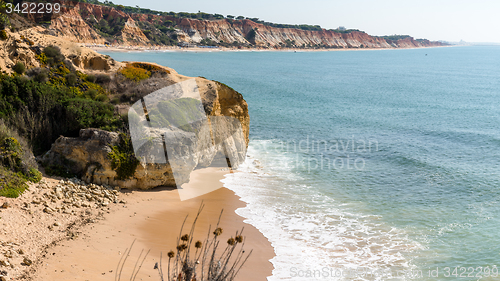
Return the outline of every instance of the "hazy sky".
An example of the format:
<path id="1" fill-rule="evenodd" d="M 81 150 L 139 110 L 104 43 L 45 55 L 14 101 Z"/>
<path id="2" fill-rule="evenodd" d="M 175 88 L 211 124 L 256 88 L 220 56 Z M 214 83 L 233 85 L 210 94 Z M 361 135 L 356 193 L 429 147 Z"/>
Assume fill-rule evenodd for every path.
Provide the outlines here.
<path id="1" fill-rule="evenodd" d="M 462 39 L 469 42 L 500 42 L 500 0 L 363 0 L 346 0 L 342 1 L 334 0 L 254 0 L 237 2 L 233 0 L 178 0 L 174 1 L 156 0 L 141 1 L 133 0 L 116 0 L 112 3 L 133 6 L 137 5 L 141 7 L 163 11 L 186 12 L 203 12 L 237 16 L 256 17 L 266 21 L 281 23 L 299 24 L 303 23 L 320 25 L 324 28 L 336 28 L 340 26 L 362 30 L 372 35 L 408 34 L 416 38 L 426 38 L 432 40 L 458 41 Z"/>

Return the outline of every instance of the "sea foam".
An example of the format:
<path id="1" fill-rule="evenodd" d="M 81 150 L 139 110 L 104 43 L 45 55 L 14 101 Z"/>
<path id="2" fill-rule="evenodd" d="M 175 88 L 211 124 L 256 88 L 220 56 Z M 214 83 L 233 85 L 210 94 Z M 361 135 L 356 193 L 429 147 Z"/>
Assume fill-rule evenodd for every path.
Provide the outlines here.
<path id="1" fill-rule="evenodd" d="M 288 167 L 268 165 L 270 163 L 282 163 L 287 161 L 287 155 L 278 153 L 260 151 L 255 147 L 261 147 L 263 141 L 252 141 L 249 147 L 247 160 L 240 167 L 238 173 L 229 174 L 223 180 L 224 186 L 234 191 L 248 205 L 237 210 L 238 214 L 245 218 L 246 222 L 256 227 L 272 244 L 277 255 L 271 260 L 274 266 L 273 275 L 268 280 L 385 280 L 389 274 L 395 275 L 399 272 L 406 272 L 412 268 L 411 261 L 405 256 L 422 246 L 406 237 L 405 231 L 387 225 L 379 216 L 355 213 L 345 204 L 340 204 L 333 198 L 322 193 L 315 187 L 306 183 L 301 176 Z M 338 277 L 341 272 L 344 276 Z"/>

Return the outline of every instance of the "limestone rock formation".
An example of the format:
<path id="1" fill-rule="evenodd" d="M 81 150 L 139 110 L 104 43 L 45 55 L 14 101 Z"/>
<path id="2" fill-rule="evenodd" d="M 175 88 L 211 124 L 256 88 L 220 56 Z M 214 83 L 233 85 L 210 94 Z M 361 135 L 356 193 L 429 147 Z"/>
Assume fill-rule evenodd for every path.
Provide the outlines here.
<path id="1" fill-rule="evenodd" d="M 189 181 L 189 175 L 194 169 L 209 166 L 215 162 L 229 164 L 223 161 L 230 159 L 230 165 L 234 168 L 244 161 L 249 139 L 249 118 L 247 104 L 241 94 L 223 84 L 202 78 L 195 78 L 205 114 L 210 125 L 198 130 L 196 134 L 177 129 L 173 129 L 164 135 L 165 142 L 173 144 L 172 149 L 179 157 L 174 157 L 170 154 L 168 163 L 159 163 L 142 159 L 132 176 L 127 179 L 120 179 L 116 171 L 112 169 L 111 160 L 109 156 L 113 146 L 119 145 L 119 134 L 98 129 L 82 129 L 78 138 L 60 136 L 52 146 L 51 150 L 43 156 L 42 161 L 46 165 L 62 166 L 81 176 L 83 180 L 97 184 L 103 184 L 125 188 L 133 188 L 148 189 L 160 186 L 177 186 Z M 153 131 L 148 137 L 151 141 L 151 147 L 159 147 L 164 154 L 163 147 L 162 131 Z M 190 78 L 178 74 L 170 69 L 170 84 L 185 80 Z M 156 155 L 153 152 L 147 155 Z"/>
<path id="2" fill-rule="evenodd" d="M 92 71 L 117 71 L 123 64 L 87 48 L 83 48 L 72 42 L 67 41 L 62 38 L 47 34 L 47 30 L 38 26 L 31 26 L 27 20 L 17 15 L 12 15 L 11 22 L 16 29 L 21 31 L 13 32 L 7 29 L 8 39 L 4 40 L 0 40 L 0 69 L 11 73 L 13 65 L 18 62 L 23 62 L 27 69 L 34 67 L 40 67 L 40 63 L 37 57 L 45 47 L 52 45 L 60 47 L 62 54 L 74 64 L 77 69 L 85 72 Z M 60 17 L 61 21 L 65 18 Z"/>

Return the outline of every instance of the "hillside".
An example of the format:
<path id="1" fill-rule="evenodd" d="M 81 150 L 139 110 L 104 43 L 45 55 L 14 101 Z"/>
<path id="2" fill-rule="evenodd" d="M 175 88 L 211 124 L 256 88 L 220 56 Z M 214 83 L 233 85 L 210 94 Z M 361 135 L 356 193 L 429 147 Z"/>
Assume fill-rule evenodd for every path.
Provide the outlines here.
<path id="1" fill-rule="evenodd" d="M 249 47 L 270 48 L 274 49 L 285 48 L 406 48 L 440 46 L 445 44 L 422 39 L 415 39 L 409 36 L 405 36 L 393 38 L 391 36 L 383 37 L 371 36 L 364 32 L 356 30 L 327 30 L 317 26 L 300 25 L 296 26 L 268 23 L 254 19 L 239 17 L 217 15 L 212 15 L 204 13 L 191 14 L 187 13 L 159 12 L 144 9 L 127 7 L 119 5 L 107 5 L 73 2 L 65 2 L 60 14 L 53 15 L 49 25 L 45 25 L 48 29 L 49 34 L 75 42 L 84 43 L 111 44 L 131 46 L 163 46 L 170 45 L 195 46 Z M 32 19 L 36 21 L 36 17 L 28 15 Z"/>
<path id="2" fill-rule="evenodd" d="M 17 197 L 25 190 L 24 181 L 39 178 L 34 156 L 44 156 L 37 159 L 45 168 L 47 174 L 58 175 L 67 177 L 77 175 L 90 182 L 111 183 L 115 186 L 148 188 L 175 183 L 171 172 L 162 169 L 155 181 L 149 180 L 158 167 L 154 165 L 139 165 L 131 152 L 128 127 L 128 111 L 132 104 L 149 94 L 187 80 L 193 80 L 199 93 L 198 103 L 202 103 L 206 115 L 217 120 L 217 126 L 212 125 L 211 129 L 217 129 L 219 125 L 229 126 L 225 117 L 238 119 L 243 134 L 236 136 L 238 148 L 247 147 L 249 131 L 249 119 L 247 105 L 241 94 L 221 83 L 203 78 L 191 78 L 177 74 L 173 69 L 148 63 L 122 63 L 59 37 L 46 34 L 52 32 L 35 24 L 16 14 L 10 16 L 6 28 L 1 30 L 0 54 L 0 196 Z M 212 155 L 203 154 L 189 163 L 196 166 L 210 165 L 219 151 L 219 147 L 211 149 Z M 105 136 L 113 141 L 96 147 L 94 135 Z M 114 159 L 110 154 L 113 146 L 124 148 L 129 154 L 130 162 L 124 160 L 124 152 L 118 149 Z M 182 170 L 182 182 L 189 181 L 189 170 Z M 119 172 L 121 164 L 127 166 L 127 176 Z M 89 169 L 89 163 L 99 163 L 98 169 Z M 241 157 L 231 163 L 238 164 Z M 84 132 L 91 127 L 90 133 Z M 195 144 L 193 151 L 199 148 Z M 240 151 L 236 148 L 230 151 Z"/>

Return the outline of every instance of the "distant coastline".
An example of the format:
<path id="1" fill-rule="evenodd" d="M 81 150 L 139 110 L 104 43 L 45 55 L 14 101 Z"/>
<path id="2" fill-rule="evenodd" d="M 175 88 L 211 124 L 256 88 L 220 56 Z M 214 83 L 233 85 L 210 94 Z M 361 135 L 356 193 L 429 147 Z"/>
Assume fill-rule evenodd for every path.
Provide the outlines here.
<path id="1" fill-rule="evenodd" d="M 80 44 L 80 46 L 88 48 L 98 52 L 106 51 L 117 52 L 190 52 L 298 52 L 319 52 L 342 51 L 362 51 L 385 50 L 421 49 L 426 48 L 456 47 L 460 45 L 431 46 L 425 47 L 388 48 L 366 48 L 360 49 L 356 48 L 334 49 L 310 49 L 288 48 L 278 49 L 256 48 L 241 48 L 243 49 L 220 47 L 215 48 L 193 47 L 163 46 L 159 47 L 135 46 L 108 46 L 100 44 Z"/>
<path id="2" fill-rule="evenodd" d="M 325 29 L 316 25 L 299 25 L 277 24 L 262 21 L 256 18 L 228 18 L 221 15 L 158 12 L 146 10 L 136 10 L 136 8 L 97 2 L 98 4 L 76 2 L 71 5 L 65 6 L 58 15 L 52 18 L 50 24 L 43 22 L 34 15 L 29 14 L 27 18 L 47 28 L 47 34 L 59 37 L 69 41 L 85 44 L 155 48 L 162 48 L 195 47 L 210 49 L 221 48 L 228 49 L 305 50 L 372 49 L 413 48 L 450 45 L 444 42 L 413 38 L 409 35 L 396 35 L 374 36 L 360 30 L 341 27 L 334 29 Z"/>

